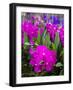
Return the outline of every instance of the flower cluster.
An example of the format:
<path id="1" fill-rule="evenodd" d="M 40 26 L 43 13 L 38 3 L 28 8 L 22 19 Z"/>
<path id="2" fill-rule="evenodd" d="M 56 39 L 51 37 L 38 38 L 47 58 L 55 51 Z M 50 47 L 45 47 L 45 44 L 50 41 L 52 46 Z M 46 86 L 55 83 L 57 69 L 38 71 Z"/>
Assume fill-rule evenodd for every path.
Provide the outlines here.
<path id="1" fill-rule="evenodd" d="M 33 42 L 33 38 L 36 38 L 38 34 L 38 27 L 34 25 L 33 25 L 31 21 L 24 21 L 22 24 L 22 31 L 26 33 L 29 38 L 31 43 Z M 22 37 L 22 39 L 23 39 L 23 38 Z"/>
<path id="2" fill-rule="evenodd" d="M 58 31 L 60 31 L 59 34 L 61 42 L 64 48 L 64 28 L 62 28 Z"/>
<path id="3" fill-rule="evenodd" d="M 38 28 L 38 27 L 33 25 L 31 22 L 32 21 L 24 21 L 22 24 L 22 30 L 27 33 L 28 36 L 31 40 L 33 37 L 37 37 L 37 36 L 38 30 L 37 32 Z"/>
<path id="4" fill-rule="evenodd" d="M 36 46 L 38 47 L 34 50 L 30 49 L 30 53 L 31 57 L 30 63 L 34 69 L 35 72 L 40 72 L 44 70 L 47 70 L 45 71 L 50 72 L 53 68 L 54 64 L 55 66 L 56 60 L 56 51 L 54 50 L 49 50 L 46 46 L 42 45 L 38 45 L 40 46 Z"/>
<path id="5" fill-rule="evenodd" d="M 22 26 L 22 33 L 24 32 L 26 32 L 26 33 L 30 40 L 30 42 L 33 42 L 33 38 L 37 38 L 38 34 L 38 31 L 40 31 L 40 34 L 41 36 L 44 31 L 45 28 L 50 35 L 50 38 L 52 42 L 54 41 L 56 33 L 57 31 L 59 34 L 60 40 L 64 48 L 64 25 L 62 24 L 59 28 L 58 23 L 59 21 L 57 17 L 52 17 L 54 18 L 53 23 L 47 22 L 43 27 L 43 22 L 41 22 L 41 21 L 38 16 L 36 20 L 36 17 L 35 20 L 33 21 L 35 21 L 33 25 L 32 22 L 29 20 L 27 20 L 23 21 Z M 22 43 L 24 40 L 23 33 L 22 36 Z M 49 21 L 50 21 L 50 20 L 49 19 Z M 62 22 L 63 24 L 63 21 Z M 40 26 L 40 27 L 39 28 L 39 26 Z"/>
<path id="6" fill-rule="evenodd" d="M 57 64 L 59 55 L 57 58 L 58 48 L 60 44 L 61 46 L 59 51 L 61 54 L 61 50 L 63 50 L 64 46 L 64 17 L 62 16 L 56 15 L 40 14 L 26 14 L 26 19 L 23 20 L 21 25 L 22 33 L 22 46 L 24 49 L 25 50 L 29 50 L 27 51 L 30 57 L 29 60 L 28 64 L 31 65 L 33 71 L 37 73 L 45 71 L 49 73 L 53 71 L 54 70 L 54 66 Z M 25 44 L 26 42 L 28 46 L 27 48 L 25 45 Z M 28 39 L 29 40 L 25 40 L 26 36 Z M 25 55 L 25 54 L 26 53 L 22 54 Z M 63 55 L 62 56 L 63 58 Z"/>
<path id="7" fill-rule="evenodd" d="M 55 37 L 55 35 L 58 29 L 57 25 L 54 25 L 50 23 L 47 23 L 46 26 L 47 32 L 49 32 L 51 40 L 54 41 Z"/>
<path id="8" fill-rule="evenodd" d="M 64 48 L 64 27 L 60 27 L 60 28 L 55 24 L 47 23 L 46 26 L 47 31 L 50 35 L 51 42 L 52 41 L 54 41 L 56 33 L 57 31 L 59 34 L 60 40 Z"/>

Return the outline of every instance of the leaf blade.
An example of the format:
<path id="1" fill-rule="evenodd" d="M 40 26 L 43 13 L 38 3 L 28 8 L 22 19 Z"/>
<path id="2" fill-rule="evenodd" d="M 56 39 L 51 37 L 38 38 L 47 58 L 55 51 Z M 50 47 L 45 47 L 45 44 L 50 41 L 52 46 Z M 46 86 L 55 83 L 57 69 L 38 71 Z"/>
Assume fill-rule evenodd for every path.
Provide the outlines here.
<path id="1" fill-rule="evenodd" d="M 55 40 L 54 43 L 57 51 L 60 41 L 59 34 L 60 33 L 56 32 Z"/>
<path id="2" fill-rule="evenodd" d="M 54 66 L 58 67 L 62 67 L 63 66 L 61 62 L 59 62 Z"/>

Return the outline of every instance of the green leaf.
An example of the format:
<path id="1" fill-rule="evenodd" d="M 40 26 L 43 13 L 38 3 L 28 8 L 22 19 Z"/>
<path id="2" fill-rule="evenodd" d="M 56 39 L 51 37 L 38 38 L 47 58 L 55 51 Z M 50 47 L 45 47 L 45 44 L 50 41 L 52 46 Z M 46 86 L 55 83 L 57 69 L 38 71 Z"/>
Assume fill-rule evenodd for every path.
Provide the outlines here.
<path id="1" fill-rule="evenodd" d="M 39 31 L 38 34 L 37 41 L 35 41 L 39 44 L 40 44 L 41 36 Z"/>
<path id="2" fill-rule="evenodd" d="M 24 43 L 27 42 L 29 42 L 28 37 L 25 32 L 24 35 Z"/>
<path id="3" fill-rule="evenodd" d="M 56 32 L 55 41 L 54 41 L 56 49 L 57 51 L 60 41 L 59 34 L 60 33 Z"/>
<path id="4" fill-rule="evenodd" d="M 25 42 L 24 45 L 24 49 L 28 48 L 27 47 L 31 45 L 29 42 Z"/>
<path id="5" fill-rule="evenodd" d="M 44 38 L 47 32 L 47 30 L 44 30 L 43 34 L 42 35 L 43 39 Z"/>
<path id="6" fill-rule="evenodd" d="M 60 75 L 64 75 L 64 71 L 63 69 L 60 71 Z"/>
<path id="7" fill-rule="evenodd" d="M 64 49 L 63 49 L 60 54 L 60 56 L 64 55 Z"/>
<path id="8" fill-rule="evenodd" d="M 28 37 L 24 31 L 24 50 L 26 48 L 30 45 Z"/>
<path id="9" fill-rule="evenodd" d="M 58 67 L 62 67 L 63 66 L 61 62 L 59 62 L 54 66 Z"/>
<path id="10" fill-rule="evenodd" d="M 51 43 L 50 39 L 50 35 L 48 34 L 46 34 L 45 39 L 45 43 L 48 48 L 50 48 Z"/>
<path id="11" fill-rule="evenodd" d="M 45 42 L 46 31 L 45 29 L 41 37 L 41 41 L 44 46 Z"/>
<path id="12" fill-rule="evenodd" d="M 25 42 L 24 45 L 30 45 L 30 43 L 29 42 Z"/>
<path id="13" fill-rule="evenodd" d="M 35 45 L 38 46 L 39 44 L 38 45 L 35 41 Z"/>
<path id="14" fill-rule="evenodd" d="M 47 30 L 45 30 L 42 36 L 42 44 L 47 46 L 49 49 L 51 44 L 50 38 L 50 35 L 45 31 Z"/>
<path id="15" fill-rule="evenodd" d="M 53 45 L 51 45 L 53 50 L 56 50 L 56 47 L 54 43 L 51 44 Z"/>

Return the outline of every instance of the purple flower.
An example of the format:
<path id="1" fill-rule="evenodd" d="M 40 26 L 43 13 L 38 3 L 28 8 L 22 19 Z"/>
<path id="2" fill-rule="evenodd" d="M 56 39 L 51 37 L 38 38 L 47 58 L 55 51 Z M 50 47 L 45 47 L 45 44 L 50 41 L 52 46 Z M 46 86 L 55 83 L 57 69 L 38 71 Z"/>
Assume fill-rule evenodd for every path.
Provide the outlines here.
<path id="1" fill-rule="evenodd" d="M 39 23 L 39 21 L 35 21 L 34 24 L 35 26 L 39 26 L 40 21 Z"/>
<path id="2" fill-rule="evenodd" d="M 31 21 L 24 21 L 22 24 L 22 32 L 25 32 L 28 37 L 30 41 L 30 44 L 34 44 L 33 39 L 34 37 L 35 39 L 38 35 L 38 27 L 34 25 L 33 25 Z M 23 37 L 22 40 L 23 42 Z M 24 37 L 25 37 L 25 36 L 24 35 Z"/>
<path id="3" fill-rule="evenodd" d="M 57 26 L 57 25 L 49 23 L 47 23 L 46 26 L 47 31 L 49 32 L 51 41 L 54 41 L 56 32 L 57 32 L 58 27 Z"/>
<path id="4" fill-rule="evenodd" d="M 40 35 L 42 35 L 44 31 L 44 27 L 41 27 L 40 30 Z"/>
<path id="5" fill-rule="evenodd" d="M 63 47 L 64 47 L 64 27 L 62 27 L 64 26 L 60 27 L 60 30 L 58 26 L 57 25 L 53 24 L 52 24 L 47 23 L 46 26 L 47 32 L 49 32 L 51 41 L 54 41 L 56 33 L 57 31 L 59 33 L 59 37 Z"/>
<path id="6" fill-rule="evenodd" d="M 31 49 L 30 50 L 29 52 L 31 56 L 30 63 L 34 69 L 35 72 L 42 72 L 44 70 L 50 72 L 52 71 L 53 67 L 56 62 L 56 51 L 54 50 L 49 50 L 46 46 L 42 45 L 38 45 L 40 46 L 37 46 L 35 50 Z"/>
<path id="7" fill-rule="evenodd" d="M 44 14 L 43 17 L 44 21 L 47 22 L 48 18 L 47 14 Z"/>
<path id="8" fill-rule="evenodd" d="M 53 21 L 53 24 L 60 24 L 60 21 L 58 17 L 53 15 L 50 17 Z"/>
<path id="9" fill-rule="evenodd" d="M 34 25 L 33 25 L 31 21 L 24 21 L 22 24 L 22 28 L 23 32 L 27 32 L 26 33 L 30 39 L 35 38 L 33 37 L 37 37 L 38 33 L 38 27 Z"/>
<path id="10" fill-rule="evenodd" d="M 59 31 L 60 40 L 61 41 L 63 48 L 64 46 L 64 28 L 63 27 L 59 30 L 60 32 Z"/>

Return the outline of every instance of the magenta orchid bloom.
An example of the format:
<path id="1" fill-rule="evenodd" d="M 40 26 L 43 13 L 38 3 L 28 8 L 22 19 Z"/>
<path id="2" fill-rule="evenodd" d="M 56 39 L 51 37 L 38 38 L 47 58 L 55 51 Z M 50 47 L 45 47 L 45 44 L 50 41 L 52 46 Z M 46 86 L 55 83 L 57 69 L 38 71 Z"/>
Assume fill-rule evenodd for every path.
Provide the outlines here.
<path id="1" fill-rule="evenodd" d="M 30 64 L 31 64 L 34 69 L 35 72 L 42 72 L 44 70 L 50 72 L 52 71 L 53 67 L 56 63 L 56 51 L 54 50 L 48 50 L 48 48 L 47 47 L 43 45 L 40 45 L 36 47 L 38 48 L 34 49 L 36 50 L 30 49 L 30 52 L 29 52 L 31 56 Z"/>
<path id="2" fill-rule="evenodd" d="M 24 21 L 22 24 L 22 30 L 24 33 L 25 31 L 27 35 L 29 38 L 30 42 L 34 42 L 33 41 L 32 39 L 37 37 L 38 35 L 38 27 L 34 25 L 33 25 L 31 21 Z"/>
<path id="3" fill-rule="evenodd" d="M 24 21 L 22 25 L 22 30 L 27 33 L 27 34 L 29 37 L 30 38 L 37 37 L 38 33 L 38 27 L 32 24 L 32 22 L 28 21 Z"/>
<path id="4" fill-rule="evenodd" d="M 47 32 L 49 32 L 51 41 L 54 41 L 56 32 L 57 32 L 58 27 L 57 26 L 57 25 L 49 23 L 47 23 L 46 26 Z"/>
<path id="5" fill-rule="evenodd" d="M 51 41 L 54 41 L 56 33 L 57 31 L 59 34 L 60 40 L 62 44 L 63 48 L 64 46 L 64 27 L 62 27 L 59 29 L 57 25 L 53 24 L 51 24 L 47 23 L 46 26 L 47 32 L 49 32 Z"/>
<path id="6" fill-rule="evenodd" d="M 64 46 L 64 30 L 63 26 L 60 30 L 59 34 L 61 43 L 62 43 L 63 48 Z"/>

